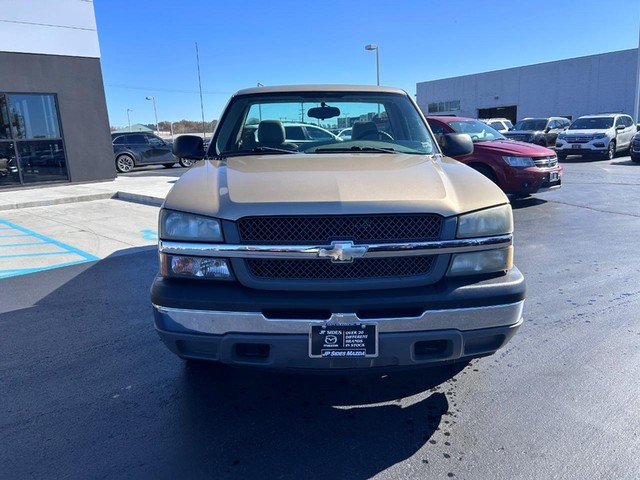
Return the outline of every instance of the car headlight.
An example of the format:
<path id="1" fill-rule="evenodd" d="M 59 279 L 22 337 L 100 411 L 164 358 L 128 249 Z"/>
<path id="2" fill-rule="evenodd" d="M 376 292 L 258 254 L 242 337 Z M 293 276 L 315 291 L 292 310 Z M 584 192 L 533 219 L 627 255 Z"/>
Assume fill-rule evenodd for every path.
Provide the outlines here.
<path id="1" fill-rule="evenodd" d="M 511 206 L 507 204 L 459 216 L 456 238 L 467 238 L 508 234 L 513 231 L 513 219 Z"/>
<path id="2" fill-rule="evenodd" d="M 452 276 L 475 275 L 507 271 L 513 268 L 513 247 L 511 246 L 506 248 L 458 254 L 454 255 L 447 275 Z"/>
<path id="3" fill-rule="evenodd" d="M 183 240 L 187 241 L 210 242 L 223 242 L 223 237 L 220 222 L 216 219 L 203 216 L 170 210 L 163 209 L 160 213 L 159 224 L 159 235 L 161 239 L 178 241 Z"/>
<path id="4" fill-rule="evenodd" d="M 565 140 L 566 136 L 566 134 L 564 133 L 560 133 L 557 137 L 558 140 Z"/>
<path id="5" fill-rule="evenodd" d="M 506 156 L 502 156 L 503 160 L 509 165 L 513 167 L 530 167 L 535 166 L 534 160 L 530 157 Z"/>
<path id="6" fill-rule="evenodd" d="M 160 254 L 160 271 L 163 277 L 176 277 L 202 279 L 221 280 L 234 280 L 234 278 L 228 259 L 204 257 L 186 256 L 166 254 Z"/>
<path id="7" fill-rule="evenodd" d="M 594 135 L 593 134 L 593 139 L 599 139 L 606 138 L 607 136 L 607 134 L 605 133 L 598 133 Z"/>

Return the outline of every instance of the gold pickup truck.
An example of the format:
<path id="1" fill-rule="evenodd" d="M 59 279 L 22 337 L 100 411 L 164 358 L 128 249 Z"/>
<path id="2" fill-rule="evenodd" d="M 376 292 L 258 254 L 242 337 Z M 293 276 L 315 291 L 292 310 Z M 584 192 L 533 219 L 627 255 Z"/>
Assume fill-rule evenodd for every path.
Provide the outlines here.
<path id="1" fill-rule="evenodd" d="M 166 198 L 159 215 L 159 272 L 150 290 L 157 332 L 169 349 L 182 358 L 294 371 L 332 370 L 338 372 L 419 367 L 492 354 L 508 342 L 521 325 L 525 293 L 524 277 L 513 264 L 513 219 L 509 201 L 497 186 L 474 170 L 446 156 L 470 153 L 474 147 L 468 134 L 447 134 L 437 143 L 417 105 L 406 92 L 394 88 L 363 86 L 316 86 L 257 87 L 237 92 L 228 102 L 206 151 L 199 136 L 180 136 L 174 143 L 175 156 L 199 161 L 181 176 Z M 288 122 L 318 126 L 326 130 L 352 129 L 350 139 L 326 136 L 299 144 L 285 135 Z"/>

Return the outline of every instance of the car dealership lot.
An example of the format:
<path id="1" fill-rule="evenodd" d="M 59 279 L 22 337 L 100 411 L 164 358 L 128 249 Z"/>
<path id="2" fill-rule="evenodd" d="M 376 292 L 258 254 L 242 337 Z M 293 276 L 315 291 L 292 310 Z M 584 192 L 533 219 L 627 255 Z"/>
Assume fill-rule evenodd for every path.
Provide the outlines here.
<path id="1" fill-rule="evenodd" d="M 290 376 L 208 367 L 189 369 L 161 346 L 152 326 L 149 287 L 158 265 L 152 238 L 158 208 L 112 200 L 0 212 L 0 218 L 102 259 L 0 280 L 0 320 L 4 332 L 0 340 L 0 412 L 0 465 L 7 478 L 202 478 L 445 478 L 637 478 L 640 419 L 637 403 L 640 371 L 639 260 L 632 240 L 640 235 L 640 167 L 625 157 L 593 162 L 568 157 L 562 189 L 514 201 L 516 264 L 524 272 L 529 287 L 523 328 L 502 352 L 464 366 L 387 376 L 327 377 Z"/>

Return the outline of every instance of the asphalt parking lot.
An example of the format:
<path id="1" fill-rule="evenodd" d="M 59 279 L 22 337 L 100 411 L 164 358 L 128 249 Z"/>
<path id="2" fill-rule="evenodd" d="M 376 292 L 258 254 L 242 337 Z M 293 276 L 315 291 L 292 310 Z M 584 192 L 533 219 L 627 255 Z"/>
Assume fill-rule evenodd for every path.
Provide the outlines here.
<path id="1" fill-rule="evenodd" d="M 570 158 L 564 163 L 565 179 L 562 189 L 514 201 L 516 263 L 526 276 L 528 288 L 524 327 L 503 351 L 467 364 L 405 374 L 344 377 L 293 376 L 213 367 L 187 368 L 161 345 L 153 328 L 148 288 L 157 269 L 154 234 L 158 207 L 115 199 L 0 211 L 1 228 L 14 228 L 26 243 L 45 242 L 48 248 L 97 257 L 70 259 L 77 263 L 0 278 L 0 388 L 0 466 L 6 478 L 358 478 L 574 479 L 597 478 L 636 479 L 640 468 L 640 416 L 637 399 L 640 395 L 639 259 L 632 240 L 640 235 L 640 165 L 620 156 L 612 161 L 586 161 Z M 183 170 L 150 169 L 127 174 L 133 177 L 178 176 Z"/>

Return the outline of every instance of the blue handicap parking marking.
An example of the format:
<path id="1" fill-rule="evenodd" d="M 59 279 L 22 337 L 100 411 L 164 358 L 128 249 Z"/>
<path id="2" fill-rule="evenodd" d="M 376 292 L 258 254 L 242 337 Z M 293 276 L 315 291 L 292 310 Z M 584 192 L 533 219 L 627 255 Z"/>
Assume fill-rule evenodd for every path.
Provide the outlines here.
<path id="1" fill-rule="evenodd" d="M 157 241 L 158 239 L 158 235 L 156 231 L 148 229 L 144 229 L 140 231 L 143 239 L 146 240 Z"/>
<path id="2" fill-rule="evenodd" d="M 32 231 L 6 220 L 0 219 L 0 278 L 5 278 L 82 263 L 99 260 L 98 257 L 48 237 Z"/>

